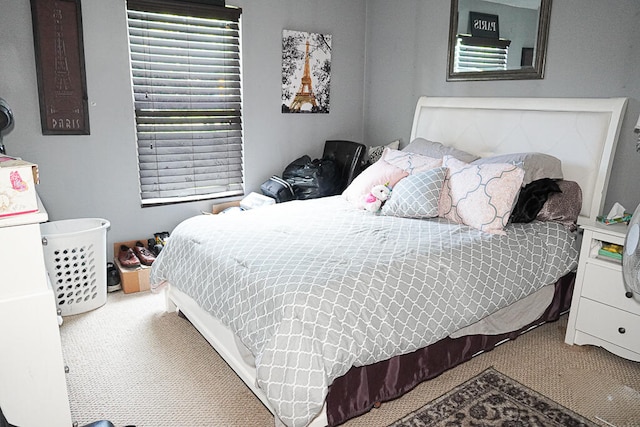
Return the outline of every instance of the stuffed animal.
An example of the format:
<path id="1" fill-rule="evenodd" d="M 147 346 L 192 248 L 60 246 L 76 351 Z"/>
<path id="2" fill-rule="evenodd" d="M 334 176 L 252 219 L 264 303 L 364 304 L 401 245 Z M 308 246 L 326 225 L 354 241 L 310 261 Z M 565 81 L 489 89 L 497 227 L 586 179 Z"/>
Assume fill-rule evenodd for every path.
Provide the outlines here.
<path id="1" fill-rule="evenodd" d="M 390 188 L 386 185 L 375 185 L 371 190 L 370 194 L 365 197 L 365 209 L 371 212 L 375 212 L 379 211 L 383 204 L 389 197 L 391 192 Z"/>

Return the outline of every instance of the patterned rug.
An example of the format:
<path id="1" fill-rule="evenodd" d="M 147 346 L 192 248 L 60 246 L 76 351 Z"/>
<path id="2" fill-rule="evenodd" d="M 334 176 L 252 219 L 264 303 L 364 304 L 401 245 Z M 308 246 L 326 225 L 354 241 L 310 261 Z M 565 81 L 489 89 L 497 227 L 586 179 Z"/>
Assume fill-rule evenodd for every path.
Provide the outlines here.
<path id="1" fill-rule="evenodd" d="M 482 427 L 505 426 L 515 427 L 544 426 L 598 427 L 598 425 L 508 377 L 492 368 L 488 369 L 414 412 L 393 423 L 388 427 Z"/>

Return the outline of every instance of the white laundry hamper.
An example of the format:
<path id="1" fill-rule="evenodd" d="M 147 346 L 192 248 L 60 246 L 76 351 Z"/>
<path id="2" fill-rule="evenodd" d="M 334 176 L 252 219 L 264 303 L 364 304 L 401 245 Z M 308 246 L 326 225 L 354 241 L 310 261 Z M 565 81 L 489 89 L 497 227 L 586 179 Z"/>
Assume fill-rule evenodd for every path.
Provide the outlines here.
<path id="1" fill-rule="evenodd" d="M 106 232 L 111 223 L 105 219 L 95 218 L 82 218 L 41 223 L 41 230 L 45 264 L 56 299 L 57 308 L 62 316 L 78 314 L 95 309 L 105 304 L 107 300 L 106 271 Z"/>

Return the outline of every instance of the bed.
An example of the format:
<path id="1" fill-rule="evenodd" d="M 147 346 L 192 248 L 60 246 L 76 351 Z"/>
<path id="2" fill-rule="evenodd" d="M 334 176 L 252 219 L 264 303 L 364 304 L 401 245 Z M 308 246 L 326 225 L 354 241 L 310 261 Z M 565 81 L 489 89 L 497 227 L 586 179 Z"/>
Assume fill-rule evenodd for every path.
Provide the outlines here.
<path id="1" fill-rule="evenodd" d="M 456 177 L 496 168 L 483 190 L 493 196 L 491 207 L 501 202 L 510 211 L 525 180 L 534 181 L 520 162 L 488 162 L 490 166 L 471 166 L 452 155 L 443 156 L 438 167 L 426 166 L 429 157 L 409 151 L 389 151 L 386 164 L 409 159 L 405 166 L 395 165 L 404 172 L 380 213 L 373 213 L 349 199 L 348 194 L 322 199 L 290 202 L 232 215 L 193 217 L 178 225 L 150 273 L 153 290 L 164 288 L 168 310 L 182 312 L 273 414 L 276 425 L 301 426 L 337 425 L 407 391 L 419 383 L 544 322 L 556 319 L 569 306 L 573 273 L 577 265 L 576 233 L 560 221 L 509 222 L 495 214 L 491 222 L 475 218 L 480 210 L 471 205 L 469 221 L 462 206 L 467 199 L 455 195 Z M 477 98 L 421 97 L 417 102 L 410 141 L 435 141 L 481 160 L 514 153 L 543 153 L 561 161 L 562 180 L 578 184 L 582 202 L 575 220 L 594 219 L 601 211 L 627 99 Z M 428 175 L 430 185 L 450 190 L 449 208 L 453 216 L 443 214 L 442 190 L 419 206 L 431 205 L 429 213 L 407 214 L 407 205 L 396 202 L 402 185 Z M 366 169 L 344 193 L 365 181 Z M 515 195 L 498 200 L 510 191 Z M 517 324 L 505 319 L 522 319 Z"/>

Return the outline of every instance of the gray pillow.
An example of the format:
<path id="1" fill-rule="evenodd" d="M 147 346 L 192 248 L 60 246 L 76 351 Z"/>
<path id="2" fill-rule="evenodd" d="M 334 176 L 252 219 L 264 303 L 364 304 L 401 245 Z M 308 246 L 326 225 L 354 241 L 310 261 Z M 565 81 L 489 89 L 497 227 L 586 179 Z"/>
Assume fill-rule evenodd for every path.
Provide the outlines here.
<path id="1" fill-rule="evenodd" d="M 582 206 L 582 191 L 578 183 L 571 181 L 560 180 L 557 183 L 562 193 L 557 193 L 551 194 L 538 214 L 535 220 L 544 221 L 549 221 L 558 222 L 568 227 L 572 232 L 577 229 L 577 222 Z"/>
<path id="2" fill-rule="evenodd" d="M 473 165 L 496 163 L 504 163 L 516 165 L 524 169 L 525 173 L 522 185 L 524 186 L 534 181 L 545 178 L 554 179 L 563 179 L 561 161 L 557 158 L 547 154 L 535 152 L 527 152 L 523 153 L 516 153 L 500 155 L 489 157 L 481 158 L 472 162 Z"/>
<path id="3" fill-rule="evenodd" d="M 443 145 L 442 143 L 431 141 L 421 138 L 417 138 L 400 151 L 405 151 L 437 158 L 441 158 L 447 155 L 451 156 L 466 163 L 470 163 L 480 158 L 477 156 L 456 148 Z"/>
<path id="4" fill-rule="evenodd" d="M 438 216 L 438 205 L 440 194 L 446 174 L 446 167 L 439 167 L 427 171 L 412 175 L 402 179 L 394 186 L 389 199 L 385 203 L 382 208 L 381 213 L 388 216 L 395 216 L 407 218 L 430 218 Z"/>

